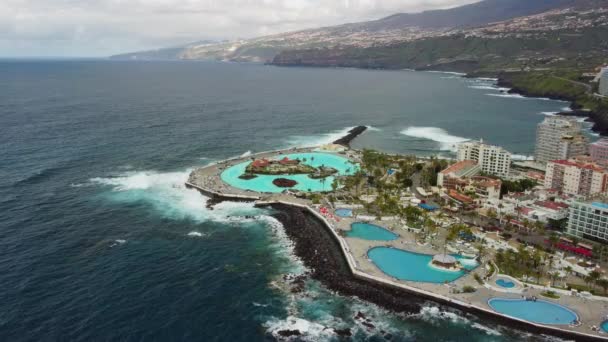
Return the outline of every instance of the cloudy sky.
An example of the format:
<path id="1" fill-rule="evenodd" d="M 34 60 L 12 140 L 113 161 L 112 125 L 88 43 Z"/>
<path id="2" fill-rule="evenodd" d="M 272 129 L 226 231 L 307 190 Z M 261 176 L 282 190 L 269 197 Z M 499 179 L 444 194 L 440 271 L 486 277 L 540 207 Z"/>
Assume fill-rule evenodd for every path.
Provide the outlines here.
<path id="1" fill-rule="evenodd" d="M 399 12 L 417 12 L 430 9 L 445 8 L 478 1 L 474 0 L 0 0 L 0 57 L 35 56 L 105 56 L 117 53 L 168 46 L 206 39 L 224 39 L 245 38 L 300 29 L 374 19 Z"/>

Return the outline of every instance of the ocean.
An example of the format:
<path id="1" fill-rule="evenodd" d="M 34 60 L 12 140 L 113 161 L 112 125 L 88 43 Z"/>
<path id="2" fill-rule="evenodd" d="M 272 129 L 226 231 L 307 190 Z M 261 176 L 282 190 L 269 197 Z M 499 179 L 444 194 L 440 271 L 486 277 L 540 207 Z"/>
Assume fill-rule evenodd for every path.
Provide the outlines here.
<path id="1" fill-rule="evenodd" d="M 255 341 L 276 339 L 280 329 L 300 329 L 302 341 L 337 340 L 332 329 L 351 329 L 354 340 L 381 341 L 388 332 L 395 341 L 504 341 L 533 338 L 526 334 L 429 303 L 419 314 L 395 315 L 369 303 L 332 294 L 315 281 L 307 280 L 305 292 L 296 295 L 286 290 L 283 275 L 306 272 L 272 212 L 241 203 L 222 203 L 213 210 L 205 208 L 206 198 L 182 186 L 191 169 L 228 157 L 273 149 L 330 142 L 355 125 L 370 125 L 370 130 L 355 140 L 354 148 L 374 148 L 393 153 L 451 156 L 455 143 L 469 139 L 479 139 L 505 147 L 523 158 L 533 153 L 535 125 L 545 117 L 563 109 L 567 103 L 542 99 L 529 99 L 503 93 L 490 80 L 468 79 L 445 73 L 335 69 L 279 68 L 265 65 L 200 62 L 130 62 L 97 60 L 49 61 L 0 60 L 0 281 L 1 285 L 0 341 L 95 341 L 99 340 L 150 341 Z M 354 318 L 359 311 L 372 319 L 376 328 L 367 328 Z"/>

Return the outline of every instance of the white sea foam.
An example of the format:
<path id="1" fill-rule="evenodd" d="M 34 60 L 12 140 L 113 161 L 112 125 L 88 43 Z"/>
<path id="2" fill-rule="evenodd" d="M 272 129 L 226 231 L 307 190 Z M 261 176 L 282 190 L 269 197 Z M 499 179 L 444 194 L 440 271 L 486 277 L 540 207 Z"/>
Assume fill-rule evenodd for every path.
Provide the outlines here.
<path id="1" fill-rule="evenodd" d="M 425 72 L 434 73 L 448 74 L 453 75 L 464 76 L 467 74 L 465 73 L 456 72 L 442 71 L 427 71 Z"/>
<path id="2" fill-rule="evenodd" d="M 510 90 L 510 88 L 499 87 L 492 85 L 472 85 L 468 87 L 468 88 L 484 90 L 494 90 L 499 91 L 506 92 Z"/>
<path id="3" fill-rule="evenodd" d="M 278 333 L 283 330 L 297 330 L 302 334 L 296 337 L 298 341 L 312 341 L 327 340 L 335 336 L 333 330 L 323 325 L 309 321 L 308 320 L 292 316 L 290 316 L 283 320 L 274 319 L 267 322 L 264 325 L 269 333 L 278 340 L 286 340 Z"/>
<path id="4" fill-rule="evenodd" d="M 471 327 L 485 332 L 488 335 L 499 336 L 503 335 L 498 331 L 490 328 L 478 323 L 473 323 L 471 326 Z"/>
<path id="5" fill-rule="evenodd" d="M 257 217 L 258 221 L 263 223 L 271 230 L 274 241 L 273 246 L 277 257 L 286 257 L 288 260 L 288 272 L 295 275 L 299 275 L 304 273 L 308 270 L 304 265 L 301 259 L 296 256 L 294 248 L 295 248 L 293 241 L 289 239 L 282 224 L 278 220 L 271 216 L 267 215 L 261 215 Z"/>
<path id="6" fill-rule="evenodd" d="M 353 127 L 347 127 L 342 129 L 333 131 L 328 133 L 311 135 L 307 136 L 293 136 L 288 138 L 288 142 L 289 146 L 294 147 L 311 147 L 323 145 L 331 143 L 336 140 L 346 135 Z"/>
<path id="7" fill-rule="evenodd" d="M 188 233 L 187 236 L 194 237 L 203 237 L 204 235 L 203 233 L 196 231 L 192 231 Z"/>
<path id="8" fill-rule="evenodd" d="M 519 94 L 503 94 L 489 93 L 484 95 L 490 96 L 501 97 L 505 98 L 524 99 L 529 99 Z"/>
<path id="9" fill-rule="evenodd" d="M 566 112 L 572 112 L 572 109 L 568 106 L 564 107 L 563 108 L 562 106 L 561 111 Z"/>
<path id="10" fill-rule="evenodd" d="M 205 206 L 208 199 L 195 190 L 185 188 L 184 183 L 188 178 L 189 170 L 178 172 L 136 171 L 123 173 L 115 177 L 100 177 L 91 179 L 91 183 L 109 188 L 110 192 L 106 194 L 110 200 L 120 203 L 147 203 L 164 217 L 176 219 L 190 219 L 200 222 L 206 221 L 233 222 L 247 219 L 238 215 L 259 215 L 263 210 L 255 208 L 253 203 L 223 202 L 215 206 L 215 210 L 209 210 Z"/>
<path id="11" fill-rule="evenodd" d="M 367 127 L 367 130 L 372 131 L 382 131 L 382 129 L 369 125 L 365 127 Z"/>
<path id="12" fill-rule="evenodd" d="M 110 245 L 110 247 L 113 247 L 124 244 L 128 241 L 124 239 L 117 239 L 113 241 Z"/>
<path id="13" fill-rule="evenodd" d="M 252 153 L 253 152 L 249 150 L 240 155 L 241 158 L 244 158 L 250 156 Z"/>
<path id="14" fill-rule="evenodd" d="M 421 127 L 411 126 L 402 131 L 401 130 L 401 134 L 412 137 L 431 140 L 439 143 L 440 150 L 447 151 L 455 151 L 458 144 L 470 140 L 466 138 L 452 135 L 443 129 L 435 127 Z"/>
<path id="15" fill-rule="evenodd" d="M 454 323 L 469 323 L 470 321 L 466 318 L 460 315 L 455 312 L 441 310 L 439 307 L 435 306 L 427 305 L 429 306 L 423 306 L 418 314 L 412 315 L 432 323 L 436 323 L 440 320 L 448 320 Z"/>
<path id="16" fill-rule="evenodd" d="M 544 111 L 539 113 L 546 116 L 554 116 L 558 114 L 560 112 L 555 111 L 555 112 Z"/>
<path id="17" fill-rule="evenodd" d="M 267 307 L 271 304 L 263 304 L 255 302 L 252 302 L 252 305 L 256 307 Z"/>

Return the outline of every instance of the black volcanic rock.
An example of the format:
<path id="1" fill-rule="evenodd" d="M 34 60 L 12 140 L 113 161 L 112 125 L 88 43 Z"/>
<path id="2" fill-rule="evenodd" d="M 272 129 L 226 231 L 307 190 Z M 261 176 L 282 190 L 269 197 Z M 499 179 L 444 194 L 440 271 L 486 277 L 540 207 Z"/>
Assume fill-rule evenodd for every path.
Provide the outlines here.
<path id="1" fill-rule="evenodd" d="M 285 188 L 289 188 L 293 187 L 298 184 L 297 181 L 289 179 L 283 178 L 277 178 L 272 181 L 272 182 L 275 186 Z"/>
<path id="2" fill-rule="evenodd" d="M 277 332 L 277 334 L 283 337 L 299 336 L 302 335 L 300 331 L 296 329 L 297 330 L 281 330 Z"/>
<path id="3" fill-rule="evenodd" d="M 368 128 L 365 126 L 357 126 L 349 131 L 348 134 L 334 141 L 333 144 L 343 145 L 341 146 L 349 147 L 351 141 L 359 135 L 363 133 Z"/>
<path id="4" fill-rule="evenodd" d="M 423 305 L 437 305 L 436 299 L 428 298 L 420 294 L 357 278 L 351 272 L 338 243 L 322 222 L 304 209 L 282 204 L 274 204 L 270 206 L 276 210 L 274 217 L 281 222 L 287 235 L 294 243 L 294 252 L 311 271 L 310 276 L 319 281 L 330 290 L 347 297 L 356 297 L 371 302 L 391 311 L 407 313 L 419 313 Z M 530 332 L 538 334 L 545 334 L 583 341 L 596 341 L 600 338 L 576 335 L 565 331 L 554 331 L 501 317 L 471 308 L 467 310 L 460 308 L 460 314 L 465 315 L 469 311 L 492 322 L 502 324 L 514 328 L 524 329 Z M 358 322 L 371 330 L 376 327 L 365 314 L 358 312 L 355 317 Z M 389 340 L 394 337 L 390 334 L 385 334 L 384 338 Z"/>

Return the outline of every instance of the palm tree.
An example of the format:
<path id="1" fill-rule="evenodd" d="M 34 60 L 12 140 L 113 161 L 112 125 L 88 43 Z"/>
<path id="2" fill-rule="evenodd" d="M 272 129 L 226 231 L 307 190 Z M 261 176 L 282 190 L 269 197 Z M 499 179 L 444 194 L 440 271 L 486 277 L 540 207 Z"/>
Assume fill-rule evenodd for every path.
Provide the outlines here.
<path id="1" fill-rule="evenodd" d="M 602 278 L 597 280 L 597 283 L 603 290 L 605 296 L 608 290 L 608 279 L 604 278 Z"/>
<path id="2" fill-rule="evenodd" d="M 482 262 L 483 258 L 485 255 L 486 250 L 485 247 L 484 240 L 482 240 L 477 247 L 478 257 L 480 263 Z"/>
<path id="3" fill-rule="evenodd" d="M 559 239 L 559 237 L 554 233 L 552 234 L 551 234 L 548 240 L 549 240 L 550 245 L 551 249 L 555 250 L 555 245 L 558 243 Z"/>
<path id="4" fill-rule="evenodd" d="M 572 267 L 568 265 L 568 266 L 565 267 L 565 271 L 566 271 L 568 275 L 571 275 L 573 271 Z"/>
<path id="5" fill-rule="evenodd" d="M 590 272 L 588 278 L 589 276 L 590 282 L 592 284 L 594 288 L 596 284 L 599 279 L 600 279 L 601 275 L 597 270 L 593 270 L 595 271 Z"/>

